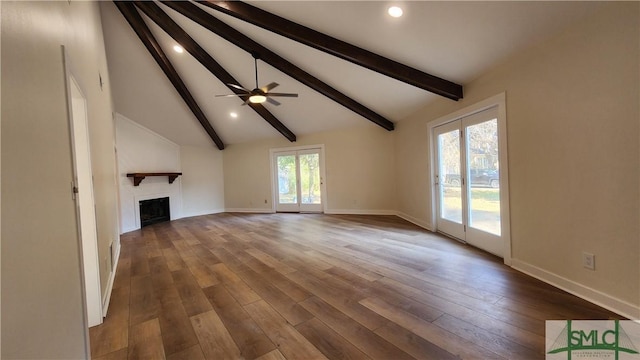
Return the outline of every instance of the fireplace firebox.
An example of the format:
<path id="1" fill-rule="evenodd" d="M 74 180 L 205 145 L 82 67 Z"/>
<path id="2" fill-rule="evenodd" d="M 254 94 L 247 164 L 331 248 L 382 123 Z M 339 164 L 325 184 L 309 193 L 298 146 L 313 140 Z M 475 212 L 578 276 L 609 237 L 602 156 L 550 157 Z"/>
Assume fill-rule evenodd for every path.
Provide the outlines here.
<path id="1" fill-rule="evenodd" d="M 153 224 L 166 221 L 170 221 L 170 214 L 169 197 L 145 200 L 139 201 L 140 211 L 140 217 L 141 227 L 147 226 Z"/>

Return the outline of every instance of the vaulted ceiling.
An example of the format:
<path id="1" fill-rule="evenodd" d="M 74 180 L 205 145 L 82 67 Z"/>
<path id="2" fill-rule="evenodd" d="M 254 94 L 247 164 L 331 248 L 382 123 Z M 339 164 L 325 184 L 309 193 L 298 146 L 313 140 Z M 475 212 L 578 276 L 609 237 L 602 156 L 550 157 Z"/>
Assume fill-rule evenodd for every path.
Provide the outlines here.
<path id="1" fill-rule="evenodd" d="M 596 10 L 602 4 L 593 2 L 399 2 L 405 13 L 401 18 L 392 18 L 385 11 L 392 3 L 380 1 L 330 2 L 326 1 L 202 2 L 196 3 L 101 3 L 104 30 L 111 84 L 116 111 L 180 145 L 215 146 L 222 149 L 225 145 L 278 136 L 294 141 L 296 136 L 358 125 L 378 127 L 382 131 L 391 131 L 396 123 L 441 95 L 453 102 L 462 95 L 462 87 L 514 53 L 547 38 L 572 22 Z M 277 92 L 299 93 L 299 98 L 278 98 L 280 106 L 269 104 L 244 106 L 240 97 L 215 98 L 215 94 L 231 94 L 233 89 L 224 84 L 233 83 L 251 89 L 255 87 L 254 61 L 251 51 L 261 54 L 258 62 L 259 84 L 280 83 Z M 188 51 L 180 53 L 171 50 L 178 42 Z"/>

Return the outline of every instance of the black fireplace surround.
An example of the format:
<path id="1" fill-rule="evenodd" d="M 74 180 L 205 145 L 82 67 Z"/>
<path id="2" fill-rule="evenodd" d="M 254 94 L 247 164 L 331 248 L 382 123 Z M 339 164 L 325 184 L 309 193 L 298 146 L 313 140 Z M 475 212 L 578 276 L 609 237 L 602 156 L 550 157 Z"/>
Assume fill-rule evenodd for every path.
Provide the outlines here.
<path id="1" fill-rule="evenodd" d="M 141 227 L 157 223 L 166 221 L 170 221 L 170 214 L 169 197 L 165 197 L 163 198 L 152 199 L 139 201 L 140 211 L 140 215 Z"/>

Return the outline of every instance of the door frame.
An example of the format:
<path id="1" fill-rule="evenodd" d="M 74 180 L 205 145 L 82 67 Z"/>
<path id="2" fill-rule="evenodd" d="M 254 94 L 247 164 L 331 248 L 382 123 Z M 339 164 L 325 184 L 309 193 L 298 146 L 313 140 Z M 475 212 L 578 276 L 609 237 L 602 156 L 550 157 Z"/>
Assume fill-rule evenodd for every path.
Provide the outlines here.
<path id="1" fill-rule="evenodd" d="M 432 231 L 438 231 L 437 216 L 437 201 L 436 197 L 438 193 L 435 164 L 437 164 L 436 153 L 436 145 L 433 140 L 434 132 L 435 127 L 475 114 L 493 107 L 497 107 L 498 119 L 498 131 L 500 174 L 500 187 L 501 193 L 500 200 L 501 222 L 501 236 L 503 240 L 503 260 L 506 265 L 511 265 L 511 243 L 509 197 L 509 182 L 507 138 L 506 115 L 506 93 L 503 92 L 444 116 L 438 118 L 432 121 L 427 124 L 428 134 L 428 142 L 430 154 L 429 159 L 429 175 L 430 185 L 428 188 L 428 193 L 431 200 L 431 215 Z"/>
<path id="2" fill-rule="evenodd" d="M 84 316 L 87 327 L 98 325 L 103 322 L 103 311 L 102 292 L 100 278 L 99 262 L 97 238 L 97 221 L 95 213 L 95 200 L 93 192 L 93 182 L 88 119 L 87 103 L 85 94 L 75 75 L 75 69 L 64 46 L 62 46 L 69 125 L 74 178 L 72 186 L 77 210 L 78 239 L 80 247 L 80 253 L 82 281 L 82 290 L 84 309 Z M 79 172 L 83 170 L 83 175 L 91 184 L 90 189 L 84 192 L 89 194 L 89 204 L 82 204 L 79 200 L 82 193 L 77 193 Z M 88 216 L 93 218 L 93 224 L 88 224 L 94 229 L 90 238 L 83 236 L 83 228 L 81 216 Z M 81 156 L 88 159 L 88 169 L 79 169 L 78 158 Z M 81 127 L 85 129 L 83 134 L 76 134 L 74 128 L 77 121 L 82 122 Z M 83 155 L 78 153 L 79 149 L 77 145 L 80 141 L 85 148 Z"/>
<path id="3" fill-rule="evenodd" d="M 271 203 L 272 205 L 271 210 L 273 213 L 277 212 L 278 191 L 277 172 L 275 171 L 274 154 L 282 152 L 294 152 L 306 150 L 318 149 L 320 156 L 321 197 L 322 207 L 319 213 L 324 213 L 328 207 L 327 200 L 326 183 L 327 185 L 325 166 L 325 149 L 324 144 L 320 144 L 316 145 L 308 145 L 291 147 L 275 148 L 269 150 L 270 164 L 272 200 Z"/>

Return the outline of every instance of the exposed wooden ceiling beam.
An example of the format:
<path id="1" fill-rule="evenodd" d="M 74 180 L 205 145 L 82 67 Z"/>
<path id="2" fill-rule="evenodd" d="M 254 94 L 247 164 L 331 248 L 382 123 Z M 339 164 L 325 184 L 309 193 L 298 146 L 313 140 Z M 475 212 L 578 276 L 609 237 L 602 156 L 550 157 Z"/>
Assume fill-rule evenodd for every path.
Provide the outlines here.
<path id="1" fill-rule="evenodd" d="M 431 92 L 457 101 L 463 97 L 463 90 L 461 85 L 446 80 L 429 74 L 358 47 L 314 30 L 281 17 L 240 1 L 229 1 L 197 0 L 199 3 L 237 18 L 317 49 L 380 73 Z"/>
<path id="2" fill-rule="evenodd" d="M 132 3 L 114 1 L 114 3 L 143 43 L 185 102 L 207 133 L 219 149 L 222 150 L 226 147 L 223 142 L 217 134 L 189 91 L 155 38 Z"/>
<path id="3" fill-rule="evenodd" d="M 239 90 L 227 84 L 241 84 L 217 62 L 192 38 L 176 23 L 153 2 L 138 1 L 134 4 L 139 7 L 143 12 L 157 24 L 216 77 L 232 91 L 237 94 L 244 94 Z M 248 103 L 248 105 L 271 125 L 291 142 L 296 142 L 296 135 L 291 131 L 261 104 Z"/>
<path id="4" fill-rule="evenodd" d="M 342 93 L 293 64 L 267 48 L 218 19 L 194 4 L 190 2 L 177 1 L 162 1 L 162 3 L 177 11 L 188 18 L 220 36 L 235 45 L 250 53 L 256 52 L 260 55 L 260 59 L 293 78 L 369 120 L 388 130 L 394 130 L 394 124 L 389 120 Z"/>

